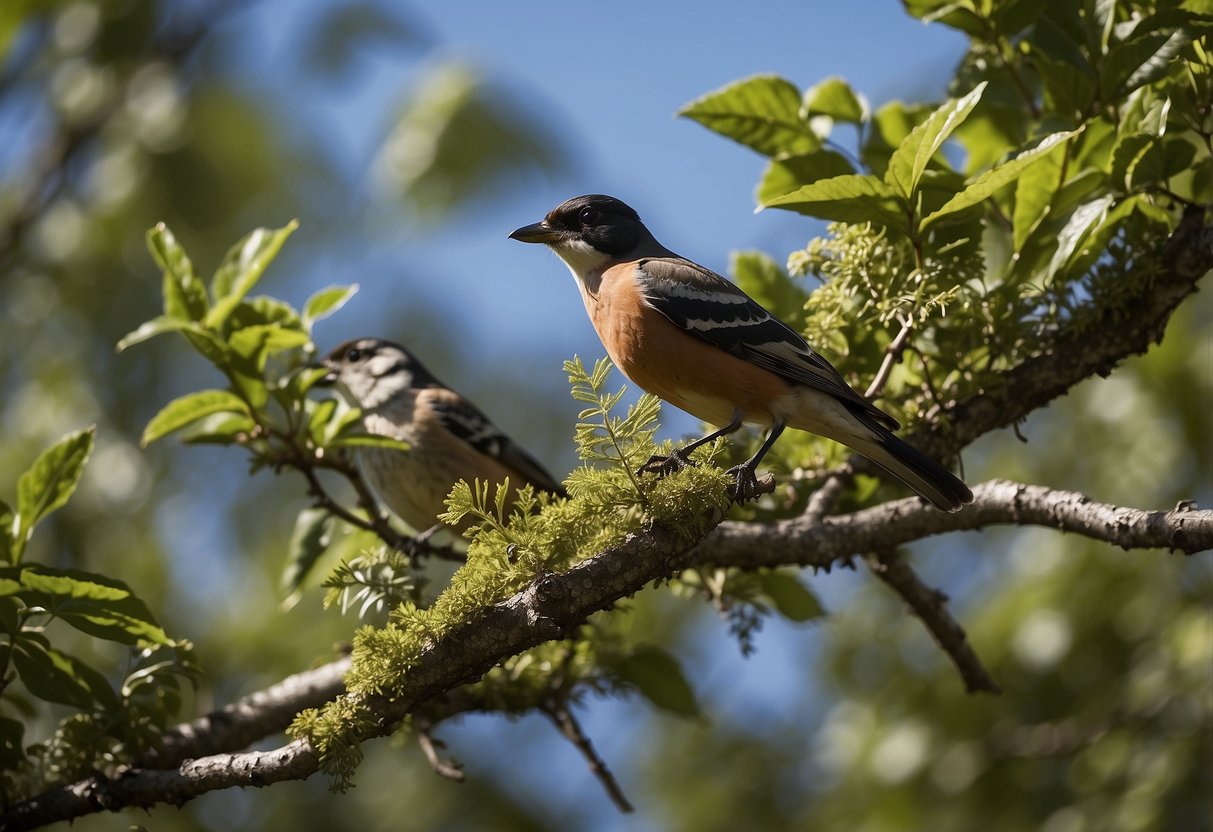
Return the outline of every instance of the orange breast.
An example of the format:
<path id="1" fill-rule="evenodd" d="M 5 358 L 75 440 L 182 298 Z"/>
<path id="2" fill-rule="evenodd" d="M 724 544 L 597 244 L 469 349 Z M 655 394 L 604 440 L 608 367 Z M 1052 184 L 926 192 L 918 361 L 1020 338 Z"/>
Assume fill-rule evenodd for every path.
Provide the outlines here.
<path id="1" fill-rule="evenodd" d="M 746 423 L 770 425 L 775 403 L 790 392 L 791 386 L 780 377 L 739 358 L 682 330 L 642 300 L 633 277 L 634 266 L 622 265 L 607 270 L 596 285 L 581 285 L 585 307 L 613 363 L 639 387 L 713 425 L 726 425 L 739 408 Z"/>

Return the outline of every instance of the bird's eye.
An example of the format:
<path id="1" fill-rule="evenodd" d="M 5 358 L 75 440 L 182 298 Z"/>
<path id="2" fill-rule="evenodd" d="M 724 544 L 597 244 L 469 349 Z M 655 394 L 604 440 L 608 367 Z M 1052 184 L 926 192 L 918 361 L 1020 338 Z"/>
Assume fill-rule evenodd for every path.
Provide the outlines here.
<path id="1" fill-rule="evenodd" d="M 366 351 L 357 347 L 351 347 L 346 353 L 346 360 L 351 363 L 355 363 L 361 360 L 365 356 Z"/>
<path id="2" fill-rule="evenodd" d="M 599 211 L 592 207 L 585 207 L 579 212 L 578 216 L 581 223 L 588 226 L 596 224 L 599 218 Z"/>

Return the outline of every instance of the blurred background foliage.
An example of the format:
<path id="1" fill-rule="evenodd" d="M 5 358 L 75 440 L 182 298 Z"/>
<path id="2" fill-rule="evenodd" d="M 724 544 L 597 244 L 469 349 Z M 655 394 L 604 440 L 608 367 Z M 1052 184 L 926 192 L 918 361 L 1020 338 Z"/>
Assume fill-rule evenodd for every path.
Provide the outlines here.
<path id="1" fill-rule="evenodd" d="M 303 481 L 244 475 L 231 451 L 136 444 L 143 426 L 164 401 L 215 382 L 182 343 L 115 354 L 114 343 L 159 307 L 158 274 L 143 247 L 143 233 L 158 220 L 171 226 L 204 272 L 248 229 L 300 219 L 302 228 L 266 276 L 264 290 L 296 304 L 326 283 L 359 281 L 363 270 L 411 292 L 361 314 L 361 331 L 425 343 L 424 358 L 563 474 L 570 466 L 573 413 L 558 366 L 483 362 L 451 321 L 466 304 L 496 301 L 443 296 L 443 274 L 418 275 L 400 250 L 398 229 L 457 227 L 476 212 L 469 206 L 526 185 L 551 205 L 568 194 L 574 130 L 539 113 L 526 95 L 447 53 L 421 17 L 388 3 L 302 3 L 290 44 L 257 42 L 246 26 L 255 1 L 27 0 L 0 5 L 0 486 L 7 490 L 39 451 L 64 434 L 95 422 L 98 442 L 78 495 L 34 539 L 29 559 L 122 577 L 148 602 L 168 632 L 194 641 L 204 678 L 186 714 L 224 703 L 334 654 L 353 622 L 319 608 L 319 590 L 282 612 L 279 577 L 294 516 L 305 503 Z M 711 608 L 646 590 L 628 606 L 629 636 L 666 646 L 686 667 L 706 719 L 680 720 L 632 701 L 589 701 L 585 725 L 640 814 L 618 818 L 577 754 L 540 718 L 469 717 L 438 730 L 470 775 L 461 787 L 436 778 L 414 747 L 372 742 L 351 794 L 334 798 L 322 779 L 206 796 L 181 809 L 83 819 L 79 829 L 378 828 L 822 829 L 1193 830 L 1212 828 L 1208 771 L 1213 760 L 1213 570 L 1204 558 L 1130 553 L 1043 531 L 1004 530 L 927 542 L 914 550 L 924 577 L 953 595 L 955 611 L 1006 693 L 999 697 L 967 697 L 951 666 L 882 585 L 846 572 L 811 579 L 831 616 L 808 627 L 770 619 L 747 660 Z M 998 476 L 1087 491 L 1103 500 L 1159 509 L 1184 498 L 1213 503 L 1213 307 L 1206 291 L 1178 311 L 1161 346 L 1028 419 L 1025 446 L 1008 433 L 985 437 L 965 458 L 969 481 Z M 381 111 L 374 146 L 340 151 L 358 139 L 339 122 L 290 112 L 310 90 L 356 96 L 360 73 L 387 56 L 406 56 L 393 107 Z M 276 49 L 277 79 L 236 75 L 240 50 Z M 805 243 L 801 224 L 772 251 L 777 257 Z M 123 656 L 88 656 L 120 673 Z M 561 67 L 575 86 L 593 68 Z M 53 720 L 29 726 L 27 738 L 50 732 Z M 671 93 L 666 113 L 690 97 Z"/>

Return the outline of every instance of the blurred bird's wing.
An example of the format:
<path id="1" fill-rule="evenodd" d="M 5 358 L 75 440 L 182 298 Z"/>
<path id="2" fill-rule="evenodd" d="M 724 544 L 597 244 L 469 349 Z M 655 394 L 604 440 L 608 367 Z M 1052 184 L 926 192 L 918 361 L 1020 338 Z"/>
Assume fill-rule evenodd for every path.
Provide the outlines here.
<path id="1" fill-rule="evenodd" d="M 448 395 L 436 396 L 430 400 L 429 405 L 435 416 L 444 428 L 480 452 L 497 460 L 504 466 L 524 477 L 539 489 L 563 496 L 566 491 L 536 459 L 504 433 L 476 406 L 452 391 L 446 391 Z M 512 483 L 520 488 L 524 483 Z"/>
<path id="2" fill-rule="evenodd" d="M 898 426 L 896 420 L 877 408 L 852 389 L 832 365 L 813 350 L 801 336 L 725 278 L 683 257 L 642 258 L 636 266 L 636 278 L 645 301 L 673 323 L 690 334 L 790 381 L 820 390 L 839 399 L 859 415 L 867 416 L 886 429 L 895 430 Z"/>

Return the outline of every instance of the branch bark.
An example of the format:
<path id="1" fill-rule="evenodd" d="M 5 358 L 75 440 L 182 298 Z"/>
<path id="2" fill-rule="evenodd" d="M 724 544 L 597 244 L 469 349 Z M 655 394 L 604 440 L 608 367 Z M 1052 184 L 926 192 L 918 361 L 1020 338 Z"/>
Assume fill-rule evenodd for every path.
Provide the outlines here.
<path id="1" fill-rule="evenodd" d="M 449 691 L 477 678 L 501 660 L 546 641 L 563 637 L 593 614 L 657 579 L 667 578 L 691 566 L 715 565 L 749 569 L 794 564 L 824 568 L 857 555 L 890 549 L 934 534 L 1008 524 L 1048 526 L 1128 548 L 1164 548 L 1191 554 L 1213 548 L 1213 512 L 1182 505 L 1168 512 L 1152 512 L 1095 502 L 1081 494 L 993 480 L 975 487 L 975 503 L 959 513 L 945 515 L 913 497 L 840 516 L 793 519 L 763 524 L 711 521 L 716 530 L 692 542 L 667 528 L 653 528 L 575 566 L 565 573 L 539 576 L 525 591 L 492 607 L 432 645 L 403 681 L 395 699 L 371 702 L 381 735 L 389 733 L 399 720 Z M 165 770 L 133 769 L 113 779 L 97 776 L 47 792 L 17 806 L 0 824 L 0 830 L 17 830 L 127 806 L 149 807 L 162 802 L 181 803 L 207 792 L 235 786 L 258 786 L 311 776 L 319 767 L 319 757 L 305 742 L 295 741 L 272 751 L 214 754 Z M 160 758 L 162 762 L 220 743 L 200 736 L 206 729 L 221 732 L 225 742 L 237 742 L 333 692 L 342 665 L 339 661 L 309 674 L 300 674 L 221 712 L 177 730 L 172 752 Z"/>

